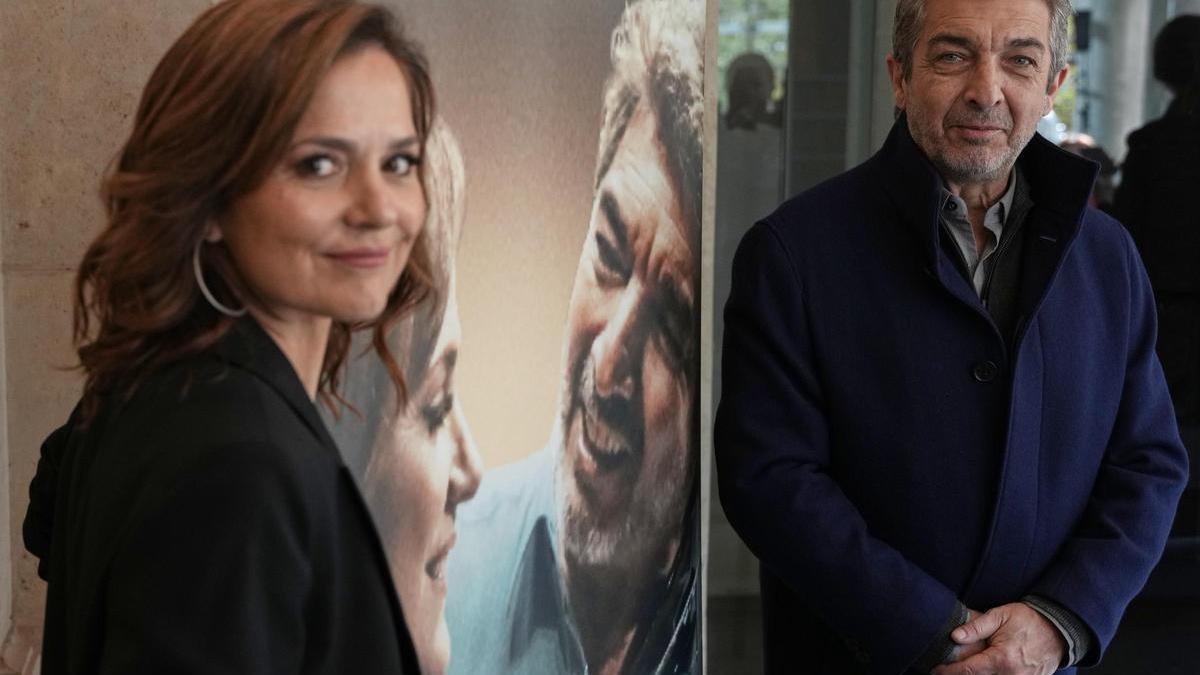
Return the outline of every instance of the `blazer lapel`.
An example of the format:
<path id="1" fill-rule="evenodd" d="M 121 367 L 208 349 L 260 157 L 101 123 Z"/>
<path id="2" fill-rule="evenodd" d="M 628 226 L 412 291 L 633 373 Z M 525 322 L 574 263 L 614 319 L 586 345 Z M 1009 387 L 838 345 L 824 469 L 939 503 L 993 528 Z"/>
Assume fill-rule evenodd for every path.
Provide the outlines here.
<path id="1" fill-rule="evenodd" d="M 218 357 L 257 376 L 268 384 L 282 397 L 325 448 L 337 456 L 338 462 L 343 463 L 335 443 L 291 364 L 270 336 L 251 317 L 246 316 L 236 322 L 227 335 L 216 345 L 214 350 Z"/>
<path id="2" fill-rule="evenodd" d="M 384 545 L 363 495 L 312 401 L 308 396 L 291 364 L 269 335 L 249 316 L 239 320 L 214 349 L 218 356 L 233 365 L 253 373 L 277 391 L 319 441 L 335 457 L 340 469 L 341 479 L 347 483 L 366 528 L 377 565 L 389 583 L 388 598 L 397 628 L 399 648 L 406 672 L 418 672 L 419 668 L 413 643 L 391 573 Z"/>

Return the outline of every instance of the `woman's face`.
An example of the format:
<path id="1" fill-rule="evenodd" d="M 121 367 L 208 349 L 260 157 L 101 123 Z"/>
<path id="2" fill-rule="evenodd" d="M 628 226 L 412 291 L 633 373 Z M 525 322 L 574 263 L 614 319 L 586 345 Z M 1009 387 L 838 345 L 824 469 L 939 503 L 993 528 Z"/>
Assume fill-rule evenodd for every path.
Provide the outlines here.
<path id="1" fill-rule="evenodd" d="M 444 616 L 446 590 L 445 567 L 448 554 L 456 539 L 454 519 L 456 505 L 471 498 L 479 484 L 482 466 L 461 409 L 454 396 L 454 376 L 461 331 L 452 281 L 444 319 L 426 374 L 419 382 L 413 382 L 406 411 L 385 425 L 375 443 L 364 481 L 366 496 L 380 524 L 397 589 L 424 675 L 440 675 L 446 671 L 450 656 L 450 640 Z"/>
<path id="2" fill-rule="evenodd" d="M 260 322 L 276 326 L 327 325 L 329 317 L 342 321 L 364 321 L 380 315 L 406 264 L 425 217 L 426 205 L 417 166 L 420 151 L 405 74 L 392 57 L 380 47 L 367 47 L 337 59 L 317 88 L 281 161 L 258 188 L 235 201 L 225 218 L 209 232 L 209 241 L 224 239 L 237 270 L 253 295 L 246 302 Z"/>

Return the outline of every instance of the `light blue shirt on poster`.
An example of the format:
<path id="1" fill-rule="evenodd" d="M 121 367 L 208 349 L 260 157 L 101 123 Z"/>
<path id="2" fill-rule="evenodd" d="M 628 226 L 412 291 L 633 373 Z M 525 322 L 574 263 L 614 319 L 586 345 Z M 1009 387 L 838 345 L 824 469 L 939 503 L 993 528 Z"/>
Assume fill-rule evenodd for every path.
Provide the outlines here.
<path id="1" fill-rule="evenodd" d="M 589 672 L 557 564 L 558 541 L 555 498 L 556 454 L 550 446 L 525 459 L 487 472 L 474 499 L 460 506 L 457 513 L 458 540 L 448 559 L 446 615 L 451 641 L 450 675 L 500 674 L 529 675 L 583 674 Z M 650 598 L 630 598 L 631 602 L 645 603 L 653 613 L 640 633 L 632 672 L 669 675 L 698 672 L 699 643 L 696 634 L 698 564 L 690 563 L 694 546 L 679 547 L 686 559 L 677 559 L 676 570 Z"/>

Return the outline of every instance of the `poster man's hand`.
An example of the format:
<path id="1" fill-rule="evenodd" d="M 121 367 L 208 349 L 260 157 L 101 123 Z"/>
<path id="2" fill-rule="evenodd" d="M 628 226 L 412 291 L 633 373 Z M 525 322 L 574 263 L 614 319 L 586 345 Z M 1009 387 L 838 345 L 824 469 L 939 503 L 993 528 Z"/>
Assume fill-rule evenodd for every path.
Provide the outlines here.
<path id="1" fill-rule="evenodd" d="M 997 607 L 982 615 L 972 614 L 970 621 L 951 632 L 954 641 L 968 649 L 986 641 L 987 647 L 973 654 L 966 652 L 954 663 L 937 667 L 933 671 L 933 675 L 1048 675 L 1058 669 L 1065 647 L 1057 629 L 1039 613 L 1023 603 L 1012 603 Z"/>

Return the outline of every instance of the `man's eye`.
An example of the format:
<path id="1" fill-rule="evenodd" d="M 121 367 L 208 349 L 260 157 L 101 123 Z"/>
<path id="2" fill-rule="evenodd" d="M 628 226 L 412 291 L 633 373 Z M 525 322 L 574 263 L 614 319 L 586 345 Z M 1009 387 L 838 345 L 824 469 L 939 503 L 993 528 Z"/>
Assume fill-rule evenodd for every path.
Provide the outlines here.
<path id="1" fill-rule="evenodd" d="M 595 239 L 598 256 L 597 273 L 601 280 L 616 283 L 623 282 L 627 275 L 622 257 L 615 247 L 602 232 L 596 232 Z"/>
<path id="2" fill-rule="evenodd" d="M 385 164 L 384 170 L 389 173 L 399 176 L 405 176 L 409 174 L 420 164 L 420 160 L 416 156 L 408 154 L 399 154 L 389 158 Z"/>
<path id="3" fill-rule="evenodd" d="M 659 333 L 662 349 L 668 360 L 674 367 L 684 367 L 691 358 L 692 329 L 678 312 L 667 311 Z"/>
<path id="4" fill-rule="evenodd" d="M 295 166 L 297 173 L 303 176 L 314 177 L 325 177 L 333 174 L 337 169 L 337 164 L 331 156 L 322 154 L 316 154 L 304 158 L 297 162 Z"/>
<path id="5" fill-rule="evenodd" d="M 663 349 L 672 363 L 680 367 L 689 362 L 692 357 L 694 349 L 694 332 L 691 320 L 693 316 L 684 302 L 674 294 L 671 299 L 667 299 L 661 307 L 662 321 L 659 332 Z"/>
<path id="6" fill-rule="evenodd" d="M 1017 56 L 1012 59 L 1013 64 L 1023 67 L 1036 67 L 1036 61 L 1028 56 Z"/>
<path id="7" fill-rule="evenodd" d="M 938 61 L 946 63 L 959 63 L 964 61 L 964 57 L 958 53 L 951 52 L 942 54 L 937 57 Z"/>
<path id="8" fill-rule="evenodd" d="M 428 431 L 432 435 L 442 428 L 453 406 L 453 395 L 445 395 L 426 406 L 422 407 L 421 414 Z"/>

